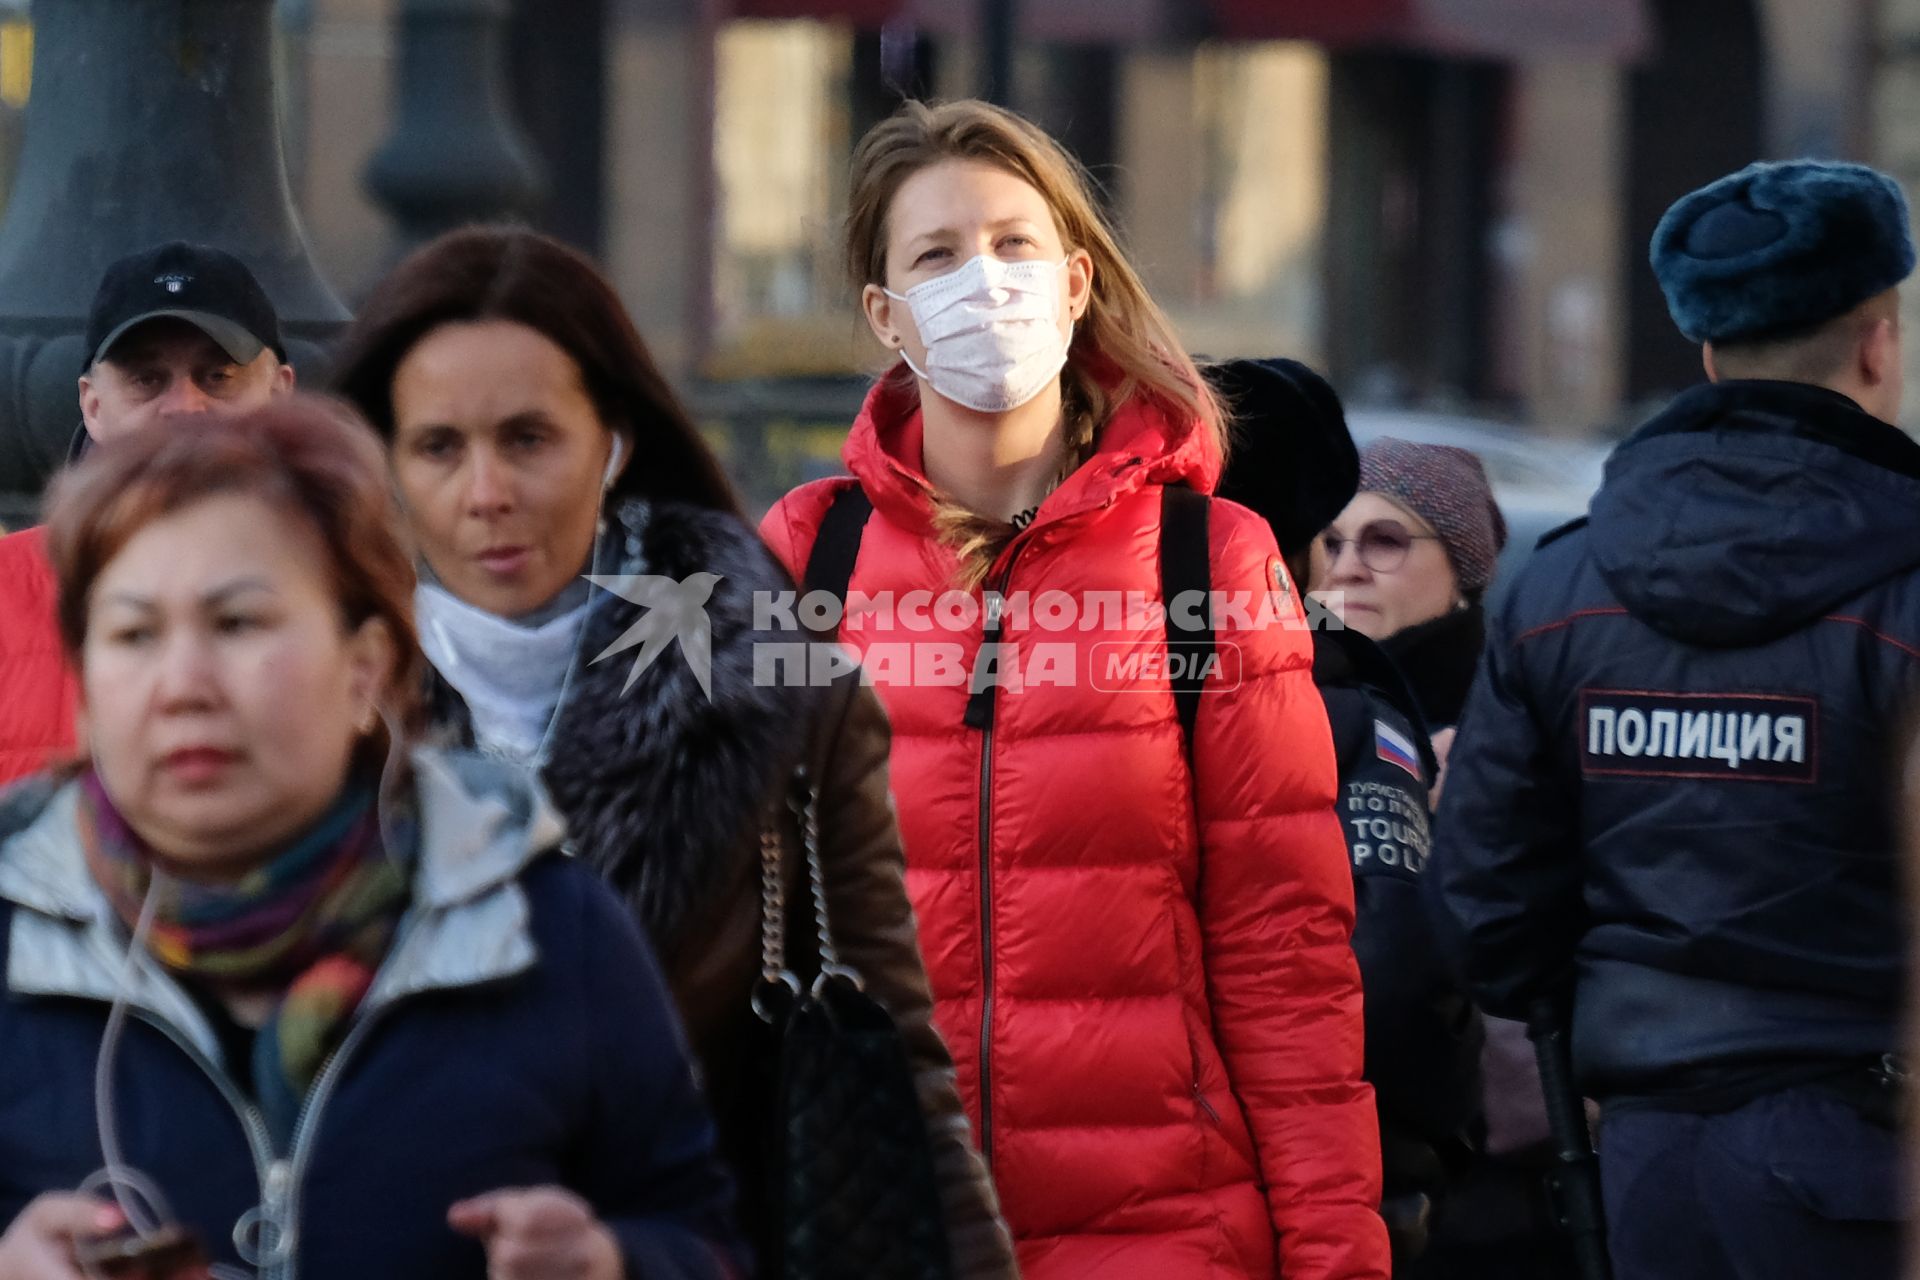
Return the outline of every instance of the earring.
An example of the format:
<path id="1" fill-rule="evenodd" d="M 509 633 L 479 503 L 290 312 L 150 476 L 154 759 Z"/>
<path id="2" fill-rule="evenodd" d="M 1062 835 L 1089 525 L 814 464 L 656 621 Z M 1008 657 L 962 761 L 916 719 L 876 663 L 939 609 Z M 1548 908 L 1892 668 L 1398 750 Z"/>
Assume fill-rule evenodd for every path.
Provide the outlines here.
<path id="1" fill-rule="evenodd" d="M 371 733 L 378 722 L 378 715 L 376 707 L 369 705 L 362 712 L 356 722 L 357 732 L 363 736 Z"/>

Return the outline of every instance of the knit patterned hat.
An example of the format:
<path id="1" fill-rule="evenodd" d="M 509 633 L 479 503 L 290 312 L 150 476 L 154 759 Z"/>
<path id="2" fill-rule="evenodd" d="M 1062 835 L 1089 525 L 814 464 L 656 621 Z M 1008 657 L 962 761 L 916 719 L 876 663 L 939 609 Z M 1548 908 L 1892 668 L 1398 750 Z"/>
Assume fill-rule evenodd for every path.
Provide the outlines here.
<path id="1" fill-rule="evenodd" d="M 1507 525 L 1495 501 L 1482 463 L 1474 453 L 1458 447 L 1418 443 L 1382 437 L 1361 449 L 1359 491 L 1384 494 L 1427 522 L 1438 535 L 1454 569 L 1463 595 L 1476 599 L 1491 582 L 1497 557 L 1507 542 Z"/>

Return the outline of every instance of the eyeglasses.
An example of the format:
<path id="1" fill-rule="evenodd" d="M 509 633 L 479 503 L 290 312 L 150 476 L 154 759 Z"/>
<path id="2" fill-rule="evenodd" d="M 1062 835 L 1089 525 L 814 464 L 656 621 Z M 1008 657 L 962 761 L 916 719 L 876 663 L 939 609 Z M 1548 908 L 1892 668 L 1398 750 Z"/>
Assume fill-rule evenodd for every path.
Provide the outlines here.
<path id="1" fill-rule="evenodd" d="M 1404 565 L 1413 543 L 1418 540 L 1440 540 L 1437 535 L 1413 533 L 1400 523 L 1392 520 L 1378 520 L 1365 524 L 1354 539 L 1342 538 L 1330 529 L 1320 536 L 1330 566 L 1338 561 L 1343 550 L 1350 545 L 1354 547 L 1363 565 L 1375 573 L 1393 573 Z"/>

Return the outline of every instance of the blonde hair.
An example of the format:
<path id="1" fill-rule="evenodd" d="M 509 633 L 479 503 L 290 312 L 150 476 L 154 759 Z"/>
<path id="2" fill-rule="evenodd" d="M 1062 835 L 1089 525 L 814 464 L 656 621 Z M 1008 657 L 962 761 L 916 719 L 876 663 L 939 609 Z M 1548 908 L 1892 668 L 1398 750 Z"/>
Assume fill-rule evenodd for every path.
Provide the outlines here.
<path id="1" fill-rule="evenodd" d="M 1177 418 L 1197 422 L 1227 450 L 1226 414 L 1123 252 L 1095 199 L 1093 181 L 1082 165 L 1042 129 L 1010 111 L 974 99 L 931 105 L 913 100 L 865 134 L 852 161 L 845 259 L 854 287 L 886 283 L 888 216 L 899 188 L 916 173 L 948 160 L 970 160 L 993 165 L 1028 183 L 1045 198 L 1067 248 L 1087 251 L 1094 267 L 1091 298 L 1075 330 L 1064 377 L 1063 408 L 1071 469 L 1091 456 L 1100 432 L 1120 407 L 1138 395 L 1154 400 Z M 1006 521 L 990 518 L 943 499 L 935 503 L 935 532 L 960 555 L 964 585 L 976 587 L 1016 530 Z M 887 375 L 911 388 L 912 374 L 901 365 Z"/>

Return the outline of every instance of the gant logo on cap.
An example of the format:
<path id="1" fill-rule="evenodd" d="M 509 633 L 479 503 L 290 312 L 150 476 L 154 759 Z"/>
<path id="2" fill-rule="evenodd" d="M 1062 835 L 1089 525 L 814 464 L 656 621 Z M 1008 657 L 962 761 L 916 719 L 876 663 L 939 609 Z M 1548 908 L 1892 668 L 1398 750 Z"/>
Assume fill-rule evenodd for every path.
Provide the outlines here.
<path id="1" fill-rule="evenodd" d="M 155 283 L 161 285 L 170 293 L 176 294 L 180 293 L 186 284 L 191 282 L 192 276 L 181 274 L 165 274 L 155 278 Z"/>

